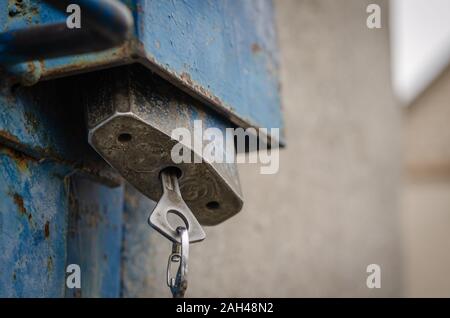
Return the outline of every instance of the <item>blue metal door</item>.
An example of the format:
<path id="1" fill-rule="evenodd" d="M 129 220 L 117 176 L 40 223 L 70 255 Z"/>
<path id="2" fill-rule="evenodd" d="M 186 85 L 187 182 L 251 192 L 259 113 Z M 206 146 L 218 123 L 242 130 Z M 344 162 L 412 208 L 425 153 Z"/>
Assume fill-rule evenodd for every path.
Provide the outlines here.
<path id="1" fill-rule="evenodd" d="M 0 2 L 0 44 L 4 49 L 0 54 L 1 73 L 0 100 L 0 297 L 119 297 L 127 293 L 126 287 L 146 275 L 146 269 L 136 268 L 133 276 L 122 277 L 123 267 L 132 266 L 137 249 L 129 247 L 149 243 L 138 241 L 147 225 L 142 226 L 155 203 L 129 187 L 125 187 L 122 178 L 88 145 L 83 100 L 86 93 L 83 89 L 84 72 L 121 65 L 140 63 L 147 69 L 149 75 L 154 73 L 202 103 L 212 111 L 212 117 L 232 127 L 249 127 L 282 128 L 278 84 L 276 46 L 271 1 L 180 1 L 128 0 L 124 1 L 134 20 L 131 37 L 117 47 L 95 53 L 70 54 L 69 50 L 52 50 L 53 58 L 41 58 L 42 51 L 37 53 L 38 59 L 12 53 L 19 52 L 18 35 L 32 27 L 64 23 L 67 14 L 50 4 L 55 1 L 11 0 Z M 82 288 L 67 288 L 67 267 L 71 264 L 79 264 L 82 275 Z M 88 1 L 72 1 L 91 13 L 105 16 L 105 6 L 114 0 Z"/>

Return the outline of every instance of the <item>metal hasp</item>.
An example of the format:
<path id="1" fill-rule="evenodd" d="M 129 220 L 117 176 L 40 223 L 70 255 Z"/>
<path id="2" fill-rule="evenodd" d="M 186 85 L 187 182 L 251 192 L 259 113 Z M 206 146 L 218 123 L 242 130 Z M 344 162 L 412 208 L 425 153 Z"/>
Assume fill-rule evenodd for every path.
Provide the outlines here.
<path id="1" fill-rule="evenodd" d="M 69 6 L 78 5 L 81 18 L 81 7 L 83 11 L 83 27 L 77 28 L 69 28 L 66 22 L 52 23 L 11 30 L 0 34 L 0 44 L 2 48 L 0 55 L 0 64 L 13 64 L 35 60 L 102 51 L 122 44 L 132 32 L 133 18 L 127 7 L 116 0 L 43 0 L 64 13 Z M 15 1 L 17 7 L 25 7 L 24 1 Z M 10 15 L 15 12 L 10 9 Z"/>
<path id="2" fill-rule="evenodd" d="M 42 59 L 7 67 L 9 71 L 26 84 L 32 84 L 38 81 L 123 64 L 140 63 L 199 100 L 238 127 L 272 128 L 281 128 L 280 144 L 283 145 L 283 125 L 280 106 L 277 47 L 272 6 L 271 0 L 250 1 L 246 0 L 217 0 L 213 1 L 195 0 L 186 1 L 178 0 L 169 1 L 153 0 L 123 0 L 133 14 L 134 26 L 130 39 L 119 47 L 102 52 L 50 59 Z M 0 31 L 6 32 L 25 28 L 35 25 L 43 25 L 53 23 L 65 23 L 68 14 L 60 11 L 43 2 L 34 0 L 12 0 L 0 2 Z M 93 0 L 75 0 L 71 3 L 101 3 Z"/>
<path id="3" fill-rule="evenodd" d="M 212 127 L 219 129 L 225 134 L 225 129 L 229 126 L 229 122 L 216 115 L 208 108 L 158 77 L 150 74 L 143 66 L 133 65 L 97 72 L 87 75 L 85 89 L 89 135 L 89 142 L 97 152 L 127 180 L 139 190 L 153 200 L 158 201 L 163 194 L 161 186 L 160 174 L 166 167 L 176 166 L 182 172 L 179 182 L 182 196 L 201 224 L 206 225 L 215 225 L 239 212 L 242 206 L 242 197 L 236 163 L 211 163 L 201 158 L 202 154 L 196 153 L 193 148 L 185 147 L 184 151 L 190 152 L 191 163 L 183 162 L 175 165 L 171 155 L 172 148 L 179 142 L 171 137 L 171 132 L 178 128 L 185 128 L 194 136 L 195 120 L 202 120 L 203 130 Z M 223 152 L 232 151 L 222 144 Z"/>

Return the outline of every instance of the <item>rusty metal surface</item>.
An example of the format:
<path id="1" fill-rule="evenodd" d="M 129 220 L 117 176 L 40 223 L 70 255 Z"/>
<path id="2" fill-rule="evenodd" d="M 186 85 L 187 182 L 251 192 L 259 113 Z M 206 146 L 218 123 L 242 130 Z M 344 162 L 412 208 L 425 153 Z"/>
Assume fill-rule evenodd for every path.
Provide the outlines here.
<path id="1" fill-rule="evenodd" d="M 0 33 L 0 45 L 2 49 L 0 53 L 0 64 L 8 65 L 44 59 L 103 51 L 123 44 L 130 37 L 133 26 L 133 18 L 128 7 L 117 0 L 42 0 L 64 13 L 69 6 L 77 5 L 77 8 L 82 8 L 82 28 L 80 19 L 80 27 L 68 28 L 66 22 L 40 24 L 6 31 Z M 15 1 L 16 7 L 24 6 L 24 1 Z M 10 8 L 9 15 L 13 15 L 18 12 Z"/>
<path id="2" fill-rule="evenodd" d="M 79 78 L 75 77 L 40 83 L 31 87 L 14 86 L 8 81 L 3 81 L 0 86 L 0 251 L 0 297 L 33 297 L 96 296 L 120 296 L 120 265 L 122 196 L 121 177 L 100 158 L 88 144 L 84 111 L 80 105 L 82 96 L 77 85 Z M 85 271 L 86 278 L 81 290 L 65 291 L 66 266 L 68 261 L 80 264 Z M 79 191 L 74 193 L 69 181 L 73 178 L 84 178 L 77 182 Z M 98 216 L 93 226 L 91 214 Z"/>
<path id="3" fill-rule="evenodd" d="M 123 187 L 111 188 L 74 173 L 72 167 L 50 160 L 43 162 L 1 145 L 0 150 L 0 251 L 0 297 L 118 297 L 120 293 L 120 259 L 122 236 Z M 81 289 L 66 289 L 66 267 L 70 264 L 78 264 L 81 268 L 82 280 Z"/>
<path id="4" fill-rule="evenodd" d="M 203 119 L 207 126 L 223 129 L 229 126 L 281 127 L 275 41 L 270 1 L 261 1 L 254 7 L 246 1 L 182 1 L 126 0 L 137 21 L 133 38 L 121 47 L 103 52 L 21 63 L 0 70 L 3 80 L 0 84 L 0 247 L 3 252 L 0 256 L 0 296 L 118 296 L 118 260 L 122 202 L 121 178 L 88 146 L 82 106 L 84 96 L 96 96 L 106 100 L 115 96 L 90 93 L 86 86 L 89 75 L 66 76 L 124 64 L 142 63 L 147 69 L 141 69 L 141 80 L 135 81 L 138 101 L 130 110 L 143 120 L 136 121 L 134 117 L 120 118 L 124 123 L 110 121 L 112 131 L 126 127 L 148 135 L 144 140 L 167 140 L 167 136 L 175 123 L 190 127 L 194 119 Z M 242 200 L 235 167 L 228 165 L 205 165 L 192 169 L 186 166 L 181 192 L 203 224 L 213 225 L 240 211 Z M 66 16 L 38 0 L 0 0 L 0 31 L 12 30 L 39 24 L 61 23 Z M 157 170 L 137 152 L 130 164 L 143 165 L 137 170 L 120 171 L 128 177 L 136 179 L 141 191 L 156 199 L 161 195 L 156 182 Z M 91 281 L 82 292 L 66 291 L 64 285 L 64 268 L 68 261 L 81 263 Z M 172 144 L 146 145 L 157 160 L 170 159 L 157 149 L 166 149 Z M 211 211 L 205 207 L 212 199 L 220 198 L 220 209 Z M 103 146 L 113 148 L 115 140 L 102 137 L 98 137 L 107 141 Z M 177 89 L 169 86 L 148 69 L 176 85 Z M 77 193 L 71 192 L 70 185 L 77 184 L 82 190 Z M 120 164 L 130 158 L 123 153 L 117 159 Z M 157 129 L 148 129 L 147 123 L 153 120 Z M 180 88 L 196 99 L 181 94 Z M 168 86 L 171 98 L 164 98 Z M 80 246 L 90 252 L 84 256 Z M 146 103 L 147 98 L 160 103 Z M 144 176 L 149 171 L 151 178 Z"/>
<path id="5" fill-rule="evenodd" d="M 127 0 L 123 1 L 132 10 L 135 21 L 134 37 L 121 47 L 100 53 L 77 55 L 68 57 L 30 62 L 14 66 L 8 70 L 23 83 L 31 84 L 41 79 L 45 79 L 128 63 L 139 62 L 193 96 L 201 100 L 208 106 L 237 125 L 243 127 L 283 128 L 279 92 L 277 46 L 274 25 L 272 4 L 270 0 L 249 1 L 245 0 L 234 1 L 224 0 L 211 1 L 195 0 L 189 1 Z M 30 0 L 10 0 L 0 3 L 0 30 L 4 31 L 36 24 L 63 22 L 66 16 L 41 2 Z M 283 143 L 283 132 L 281 131 L 281 143 Z"/>
<path id="6" fill-rule="evenodd" d="M 123 187 L 109 188 L 97 182 L 87 179 L 81 175 L 73 175 L 68 182 L 68 197 L 70 213 L 68 218 L 67 251 L 67 264 L 77 264 L 81 267 L 82 279 L 81 289 L 66 289 L 65 297 L 119 297 L 121 293 L 121 259 L 122 241 Z"/>
<path id="7" fill-rule="evenodd" d="M 191 148 L 186 148 L 194 158 L 202 158 L 203 163 L 186 163 L 174 164 L 170 153 L 177 141 L 171 138 L 172 131 L 177 128 L 184 127 L 194 136 L 194 120 L 202 120 L 204 130 L 209 127 L 219 128 L 225 136 L 225 130 L 230 124 L 213 114 L 188 95 L 184 94 L 156 76 L 150 77 L 142 66 L 136 65 L 132 67 L 118 68 L 92 74 L 85 90 L 94 92 L 98 94 L 86 93 L 91 98 L 86 100 L 89 125 L 89 137 L 90 143 L 106 161 L 110 164 L 127 180 L 150 198 L 157 201 L 163 195 L 159 175 L 161 170 L 170 166 L 177 166 L 182 172 L 179 182 L 182 196 L 199 221 L 204 225 L 215 225 L 238 213 L 242 206 L 242 197 L 237 170 L 236 163 L 209 163 Z M 223 153 L 227 153 L 226 145 L 214 140 L 218 147 L 223 147 Z M 210 141 L 202 140 L 203 148 Z M 127 140 L 120 140 L 123 135 L 128 136 Z"/>
<path id="8" fill-rule="evenodd" d="M 69 78 L 43 82 L 31 87 L 11 86 L 9 82 L 1 82 L 0 87 L 0 143 L 7 146 L 20 151 L 38 160 L 52 160 L 70 166 L 111 186 L 118 186 L 121 182 L 120 176 L 107 165 L 88 145 L 84 112 L 80 106 L 82 95 L 76 84 L 79 79 L 75 78 Z"/>
<path id="9" fill-rule="evenodd" d="M 144 64 L 187 92 L 199 98 L 237 125 L 243 127 L 283 128 L 280 105 L 278 74 L 278 52 L 273 13 L 272 0 L 255 0 L 177 1 L 141 0 L 137 2 L 141 14 L 136 14 L 137 36 L 142 46 L 141 55 Z"/>
<path id="10" fill-rule="evenodd" d="M 0 297 L 63 297 L 65 280 L 66 238 L 67 229 L 66 220 L 68 213 L 68 204 L 65 193 L 64 177 L 71 171 L 66 166 L 53 162 L 40 163 L 36 160 L 10 149 L 2 147 L 0 152 Z"/>

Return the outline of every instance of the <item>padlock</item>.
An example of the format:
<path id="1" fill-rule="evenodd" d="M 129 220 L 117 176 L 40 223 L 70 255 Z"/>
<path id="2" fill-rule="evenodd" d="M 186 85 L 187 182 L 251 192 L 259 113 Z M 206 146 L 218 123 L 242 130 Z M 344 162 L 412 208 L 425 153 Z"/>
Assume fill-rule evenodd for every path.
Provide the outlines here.
<path id="1" fill-rule="evenodd" d="M 93 91 L 84 95 L 86 108 L 90 145 L 131 184 L 144 194 L 153 200 L 158 201 L 162 194 L 160 172 L 168 167 L 177 167 L 180 172 L 179 184 L 182 197 L 202 225 L 215 225 L 227 219 L 240 211 L 243 203 L 237 168 L 235 162 L 213 162 L 207 160 L 193 147 L 184 146 L 183 151 L 189 151 L 193 162 L 174 163 L 170 153 L 178 141 L 171 137 L 175 128 L 185 128 L 195 135 L 194 128 L 195 120 L 201 120 L 203 131 L 211 127 L 220 129 L 226 137 L 225 129 L 232 126 L 228 120 L 142 66 L 130 65 L 96 72 L 87 76 L 83 88 Z M 226 155 L 227 151 L 235 151 L 234 147 L 227 147 L 223 142 L 218 145 Z"/>

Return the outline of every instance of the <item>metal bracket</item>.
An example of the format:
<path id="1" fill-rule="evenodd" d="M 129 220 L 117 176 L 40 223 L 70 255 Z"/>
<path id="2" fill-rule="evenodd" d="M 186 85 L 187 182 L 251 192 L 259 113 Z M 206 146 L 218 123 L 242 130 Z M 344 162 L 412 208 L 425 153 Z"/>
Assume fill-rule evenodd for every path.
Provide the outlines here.
<path id="1" fill-rule="evenodd" d="M 118 46 L 126 40 L 131 33 L 133 25 L 133 17 L 127 6 L 116 0 L 43 0 L 51 5 L 64 12 L 69 4 L 78 4 L 82 9 L 83 21 L 88 27 L 69 29 L 65 23 L 59 23 L 35 26 L 27 28 L 0 33 L 0 64 L 14 64 L 36 60 L 101 51 Z"/>

